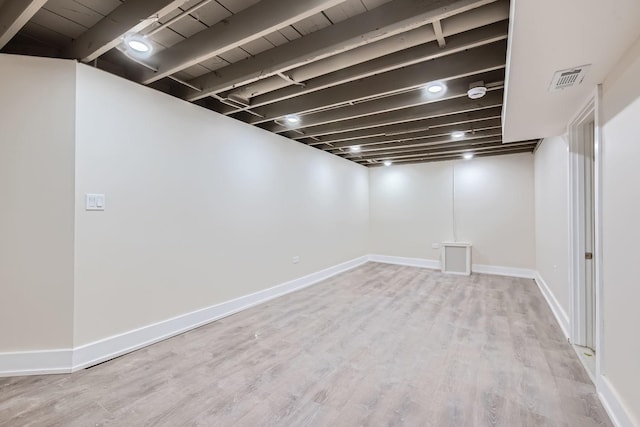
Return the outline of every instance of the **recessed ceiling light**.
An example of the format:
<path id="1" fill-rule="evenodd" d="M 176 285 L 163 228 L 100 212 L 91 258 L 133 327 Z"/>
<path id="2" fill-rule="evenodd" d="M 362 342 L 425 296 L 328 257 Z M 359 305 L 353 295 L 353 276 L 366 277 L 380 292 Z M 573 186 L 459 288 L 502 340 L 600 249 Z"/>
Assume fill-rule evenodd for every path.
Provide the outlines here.
<path id="1" fill-rule="evenodd" d="M 445 89 L 445 85 L 439 82 L 432 82 L 434 83 L 429 83 L 426 87 L 426 91 L 430 94 L 434 95 L 443 92 Z"/>
<path id="2" fill-rule="evenodd" d="M 474 154 L 469 152 L 463 154 L 463 158 L 466 160 L 472 159 L 474 156 Z"/>
<path id="3" fill-rule="evenodd" d="M 300 122 L 300 120 L 299 116 L 293 114 L 285 116 L 285 121 L 290 124 L 296 124 Z"/>
<path id="4" fill-rule="evenodd" d="M 456 131 L 451 134 L 451 136 L 454 138 L 460 138 L 464 136 L 466 134 L 462 131 Z"/>
<path id="5" fill-rule="evenodd" d="M 359 152 L 361 151 L 361 147 L 358 145 L 353 145 L 355 146 L 351 146 L 350 149 L 351 152 Z"/>
<path id="6" fill-rule="evenodd" d="M 152 50 L 152 46 L 145 37 L 135 34 L 136 35 L 127 36 L 125 39 L 125 45 L 130 52 L 137 54 L 150 54 Z"/>
<path id="7" fill-rule="evenodd" d="M 392 165 L 392 161 L 390 160 L 386 160 L 383 162 L 384 166 L 388 166 L 387 167 Z"/>

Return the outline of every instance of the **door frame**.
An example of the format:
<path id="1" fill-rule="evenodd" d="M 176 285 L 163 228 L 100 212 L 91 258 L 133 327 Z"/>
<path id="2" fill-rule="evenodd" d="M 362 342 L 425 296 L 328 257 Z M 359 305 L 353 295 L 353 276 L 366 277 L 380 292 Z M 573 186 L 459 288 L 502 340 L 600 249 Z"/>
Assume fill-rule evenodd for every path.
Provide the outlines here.
<path id="1" fill-rule="evenodd" d="M 582 182 L 584 163 L 576 148 L 581 143 L 580 135 L 583 131 L 583 127 L 593 118 L 594 126 L 594 235 L 593 261 L 595 268 L 594 282 L 595 290 L 595 317 L 594 322 L 596 367 L 595 378 L 599 378 L 603 373 L 604 360 L 603 349 L 603 329 L 602 252 L 602 169 L 603 147 L 601 131 L 601 106 L 602 88 L 599 84 L 578 112 L 568 124 L 568 146 L 569 220 L 569 277 L 571 301 L 570 312 L 570 342 L 575 343 L 581 343 L 586 331 L 583 314 L 585 307 L 584 295 L 579 286 L 584 275 L 584 219 L 578 217 L 578 213 L 584 206 Z"/>

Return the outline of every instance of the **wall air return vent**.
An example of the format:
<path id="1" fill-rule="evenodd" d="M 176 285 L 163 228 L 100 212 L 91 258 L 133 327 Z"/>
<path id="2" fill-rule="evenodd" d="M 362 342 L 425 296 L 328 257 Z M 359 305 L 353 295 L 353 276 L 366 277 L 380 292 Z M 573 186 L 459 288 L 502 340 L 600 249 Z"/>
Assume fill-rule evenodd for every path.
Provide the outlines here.
<path id="1" fill-rule="evenodd" d="M 445 273 L 463 275 L 471 275 L 471 243 L 449 242 L 442 242 L 442 272 Z"/>
<path id="2" fill-rule="evenodd" d="M 587 72 L 591 65 L 585 65 L 568 69 L 557 71 L 554 75 L 550 85 L 549 90 L 551 92 L 562 90 L 566 88 L 576 86 L 580 84 L 583 80 Z"/>

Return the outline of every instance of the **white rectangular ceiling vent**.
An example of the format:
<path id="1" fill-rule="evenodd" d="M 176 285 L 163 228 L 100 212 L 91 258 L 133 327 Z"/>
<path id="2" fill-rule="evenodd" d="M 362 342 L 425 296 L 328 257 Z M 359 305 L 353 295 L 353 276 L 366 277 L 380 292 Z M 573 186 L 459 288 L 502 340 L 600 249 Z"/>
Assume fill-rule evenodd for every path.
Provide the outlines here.
<path id="1" fill-rule="evenodd" d="M 548 91 L 552 92 L 579 85 L 583 80 L 587 72 L 591 65 L 586 65 L 558 71 L 554 75 L 551 84 Z"/>

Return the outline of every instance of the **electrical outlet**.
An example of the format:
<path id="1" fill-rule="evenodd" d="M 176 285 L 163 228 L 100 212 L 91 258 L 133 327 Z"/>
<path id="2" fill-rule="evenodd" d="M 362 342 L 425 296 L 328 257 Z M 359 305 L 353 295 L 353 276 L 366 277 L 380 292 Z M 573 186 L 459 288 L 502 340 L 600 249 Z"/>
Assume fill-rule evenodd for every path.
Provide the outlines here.
<path id="1" fill-rule="evenodd" d="M 295 264 L 299 263 L 300 259 L 300 257 L 299 256 L 295 256 L 292 258 L 292 262 Z"/>
<path id="2" fill-rule="evenodd" d="M 432 243 L 431 247 L 433 248 L 431 249 L 440 249 L 440 244 L 438 243 Z"/>

